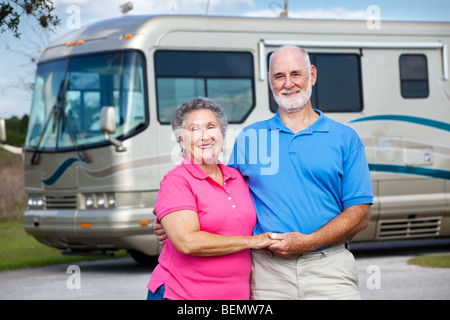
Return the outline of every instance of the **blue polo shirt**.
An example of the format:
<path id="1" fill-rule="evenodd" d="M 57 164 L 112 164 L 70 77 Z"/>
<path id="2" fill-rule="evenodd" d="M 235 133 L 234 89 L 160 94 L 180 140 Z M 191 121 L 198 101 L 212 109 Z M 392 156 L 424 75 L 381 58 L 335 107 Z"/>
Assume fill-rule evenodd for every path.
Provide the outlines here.
<path id="1" fill-rule="evenodd" d="M 320 116 L 311 126 L 295 134 L 283 124 L 278 113 L 273 118 L 253 124 L 245 128 L 237 137 L 228 165 L 238 169 L 247 180 L 256 209 L 258 220 L 254 233 L 273 232 L 283 233 L 296 231 L 306 234 L 312 233 L 340 214 L 344 208 L 359 204 L 371 204 L 373 200 L 372 186 L 363 144 L 354 130 L 325 116 L 321 111 L 315 110 Z"/>

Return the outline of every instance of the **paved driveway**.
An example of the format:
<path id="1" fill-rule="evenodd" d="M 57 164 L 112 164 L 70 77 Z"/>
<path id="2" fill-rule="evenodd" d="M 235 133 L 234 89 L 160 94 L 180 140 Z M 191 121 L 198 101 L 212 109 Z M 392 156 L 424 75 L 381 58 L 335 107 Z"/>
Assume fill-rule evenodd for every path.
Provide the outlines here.
<path id="1" fill-rule="evenodd" d="M 144 267 L 137 264 L 130 258 L 116 259 L 118 260 L 82 262 L 73 267 L 62 265 L 13 271 L 0 272 L 0 300 L 58 299 L 63 300 L 82 299 L 87 300 L 96 299 L 119 300 L 145 300 L 147 292 L 146 285 L 152 272 L 153 266 Z M 445 240 L 410 242 L 394 242 L 378 244 L 353 244 L 352 249 L 356 258 L 362 299 L 368 300 L 387 299 L 423 299 L 434 300 L 439 299 L 450 300 L 450 268 L 425 268 L 412 265 L 407 265 L 406 261 L 414 255 L 435 252 L 450 252 L 450 239 Z"/>

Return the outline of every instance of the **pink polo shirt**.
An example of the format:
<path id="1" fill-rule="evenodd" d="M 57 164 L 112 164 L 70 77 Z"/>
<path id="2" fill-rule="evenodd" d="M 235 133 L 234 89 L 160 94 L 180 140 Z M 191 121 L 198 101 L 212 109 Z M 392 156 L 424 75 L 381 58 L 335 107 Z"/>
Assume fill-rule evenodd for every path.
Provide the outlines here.
<path id="1" fill-rule="evenodd" d="M 236 169 L 220 164 L 224 179 L 224 186 L 219 185 L 186 156 L 182 163 L 168 173 L 161 182 L 161 186 L 155 207 L 158 220 L 167 214 L 180 210 L 191 210 L 197 212 L 201 230 L 215 234 L 251 236 L 256 223 L 256 211 L 246 181 Z M 165 291 L 164 298 L 175 300 L 176 299 L 206 300 L 249 299 L 250 293 L 249 281 L 251 269 L 251 258 L 249 249 L 244 250 L 224 256 L 212 257 L 200 257 L 183 254 L 176 249 L 168 238 L 159 257 L 159 263 L 154 270 L 147 288 L 154 293 L 160 285 L 165 284 Z"/>

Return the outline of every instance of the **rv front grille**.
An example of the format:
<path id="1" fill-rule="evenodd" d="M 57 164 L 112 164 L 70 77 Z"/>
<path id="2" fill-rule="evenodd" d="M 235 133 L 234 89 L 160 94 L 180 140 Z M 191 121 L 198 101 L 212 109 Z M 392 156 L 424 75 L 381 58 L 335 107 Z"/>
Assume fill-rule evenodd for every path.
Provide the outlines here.
<path id="1" fill-rule="evenodd" d="M 440 229 L 442 217 L 429 217 L 425 218 L 402 219 L 390 220 L 379 221 L 377 233 L 379 239 L 396 239 L 419 238 L 431 237 L 438 236 Z"/>
<path id="2" fill-rule="evenodd" d="M 47 195 L 49 194 L 45 195 L 45 201 L 46 209 L 76 209 L 77 205 L 77 196 L 75 195 Z"/>

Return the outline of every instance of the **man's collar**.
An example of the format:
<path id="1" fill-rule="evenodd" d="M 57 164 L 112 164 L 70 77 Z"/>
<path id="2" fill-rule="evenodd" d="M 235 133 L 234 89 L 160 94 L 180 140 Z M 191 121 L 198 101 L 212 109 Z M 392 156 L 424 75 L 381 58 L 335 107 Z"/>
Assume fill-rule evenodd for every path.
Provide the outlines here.
<path id="1" fill-rule="evenodd" d="M 313 131 L 320 132 L 328 132 L 329 130 L 329 126 L 328 119 L 322 112 L 322 111 L 316 109 L 312 109 L 319 114 L 319 117 L 315 122 L 305 129 L 300 132 L 307 133 L 312 133 Z M 274 117 L 271 118 L 268 123 L 269 129 L 279 129 L 280 131 L 291 132 L 293 132 L 287 127 L 286 127 L 282 121 L 278 111 L 277 111 Z"/>

